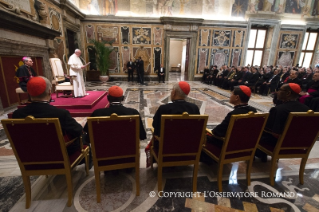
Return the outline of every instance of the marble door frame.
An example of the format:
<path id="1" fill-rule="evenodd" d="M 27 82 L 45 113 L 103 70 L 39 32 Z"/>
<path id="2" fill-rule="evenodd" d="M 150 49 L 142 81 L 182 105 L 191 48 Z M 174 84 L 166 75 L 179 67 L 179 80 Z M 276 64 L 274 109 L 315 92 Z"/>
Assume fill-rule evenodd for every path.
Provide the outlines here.
<path id="1" fill-rule="evenodd" d="M 194 80 L 195 70 L 196 51 L 196 47 L 198 32 L 196 31 L 175 31 L 165 30 L 164 32 L 164 36 L 165 48 L 164 46 L 165 52 L 165 56 L 164 65 L 167 73 L 169 72 L 170 52 L 170 44 L 171 38 L 188 39 L 190 39 L 189 56 L 188 77 L 189 82 Z M 166 79 L 165 79 L 167 82 L 169 74 L 166 74 Z"/>

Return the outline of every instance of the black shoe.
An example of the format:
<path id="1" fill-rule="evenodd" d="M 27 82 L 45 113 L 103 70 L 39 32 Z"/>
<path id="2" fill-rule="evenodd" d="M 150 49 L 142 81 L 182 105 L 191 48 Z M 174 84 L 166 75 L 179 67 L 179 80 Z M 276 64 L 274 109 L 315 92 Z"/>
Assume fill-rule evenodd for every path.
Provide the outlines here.
<path id="1" fill-rule="evenodd" d="M 50 102 L 55 102 L 55 100 L 51 99 L 50 98 Z"/>

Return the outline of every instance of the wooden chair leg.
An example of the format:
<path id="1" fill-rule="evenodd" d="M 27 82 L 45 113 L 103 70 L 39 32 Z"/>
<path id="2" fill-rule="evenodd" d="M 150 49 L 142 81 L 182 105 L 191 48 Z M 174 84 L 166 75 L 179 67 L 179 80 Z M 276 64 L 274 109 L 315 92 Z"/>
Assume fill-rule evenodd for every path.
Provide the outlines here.
<path id="1" fill-rule="evenodd" d="M 86 176 L 90 175 L 89 174 L 89 161 L 88 157 L 89 151 L 88 149 L 85 153 L 85 162 Z"/>
<path id="2" fill-rule="evenodd" d="M 151 167 L 153 170 L 153 159 L 154 161 L 153 155 L 151 150 L 150 155 L 150 159 Z"/>
<path id="3" fill-rule="evenodd" d="M 250 176 L 251 172 L 252 165 L 254 156 L 248 161 L 247 162 L 246 175 L 247 181 L 247 185 L 250 186 L 251 180 Z"/>
<path id="4" fill-rule="evenodd" d="M 56 90 L 56 98 L 60 98 L 58 96 L 58 90 Z"/>
<path id="5" fill-rule="evenodd" d="M 136 196 L 139 196 L 140 194 L 140 183 L 139 168 L 139 164 L 137 164 L 135 168 L 135 172 L 136 184 Z"/>
<path id="6" fill-rule="evenodd" d="M 21 100 L 20 95 L 21 94 L 17 93 L 18 104 L 21 105 Z"/>
<path id="7" fill-rule="evenodd" d="M 219 162 L 218 173 L 217 180 L 218 184 L 218 188 L 219 192 L 222 192 L 222 181 L 223 167 L 224 164 L 220 163 Z"/>
<path id="8" fill-rule="evenodd" d="M 67 205 L 69 208 L 72 204 L 73 195 L 73 191 L 72 180 L 71 171 L 69 171 L 71 170 L 67 171 L 66 176 L 67 183 L 68 195 L 68 201 Z"/>
<path id="9" fill-rule="evenodd" d="M 100 183 L 100 172 L 95 170 L 94 169 L 95 175 L 96 188 L 97 198 L 97 203 L 100 203 L 101 202 L 101 198 Z"/>
<path id="10" fill-rule="evenodd" d="M 158 171 L 157 169 L 158 173 L 158 192 L 163 191 L 162 182 L 162 165 L 160 164 L 158 164 Z"/>
<path id="11" fill-rule="evenodd" d="M 300 163 L 299 178 L 299 182 L 302 186 L 304 184 L 304 180 L 303 175 L 304 177 L 304 172 L 307 160 L 307 158 L 302 158 L 301 165 Z"/>
<path id="12" fill-rule="evenodd" d="M 22 177 L 24 185 L 26 197 L 26 209 L 28 209 L 30 207 L 31 203 L 31 190 L 30 177 L 25 175 L 26 174 L 22 174 Z"/>
<path id="13" fill-rule="evenodd" d="M 199 165 L 199 161 L 198 163 L 194 165 L 193 176 L 193 192 L 197 192 L 197 178 Z"/>
<path id="14" fill-rule="evenodd" d="M 272 158 L 271 163 L 270 178 L 270 182 L 271 186 L 274 186 L 275 178 L 275 172 L 277 168 L 277 162 L 276 164 L 277 158 L 273 157 Z"/>

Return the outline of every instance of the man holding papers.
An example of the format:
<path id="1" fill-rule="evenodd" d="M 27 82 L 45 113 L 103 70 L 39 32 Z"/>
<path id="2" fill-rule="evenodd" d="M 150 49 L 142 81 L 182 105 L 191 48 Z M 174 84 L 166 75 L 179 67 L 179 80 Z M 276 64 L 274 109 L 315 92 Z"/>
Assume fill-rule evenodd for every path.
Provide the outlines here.
<path id="1" fill-rule="evenodd" d="M 81 50 L 77 49 L 76 49 L 74 54 L 70 56 L 68 63 L 70 66 L 70 75 L 73 79 L 74 93 L 74 97 L 84 97 L 86 94 L 85 85 L 83 77 L 83 70 L 89 63 L 85 65 L 84 66 L 80 58 L 81 54 Z"/>

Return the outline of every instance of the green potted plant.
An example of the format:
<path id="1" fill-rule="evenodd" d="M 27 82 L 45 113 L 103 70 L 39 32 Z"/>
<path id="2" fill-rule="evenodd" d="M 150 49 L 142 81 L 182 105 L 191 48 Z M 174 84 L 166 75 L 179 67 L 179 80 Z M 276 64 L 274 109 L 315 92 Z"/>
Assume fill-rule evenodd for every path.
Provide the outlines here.
<path id="1" fill-rule="evenodd" d="M 97 69 L 100 71 L 100 75 L 99 79 L 104 83 L 108 81 L 109 79 L 109 69 L 112 64 L 112 62 L 110 58 L 110 55 L 114 49 L 113 48 L 112 43 L 115 41 L 104 41 L 90 40 L 89 43 L 94 44 L 87 47 L 90 51 L 90 52 L 94 54 L 95 58 L 96 64 Z"/>

